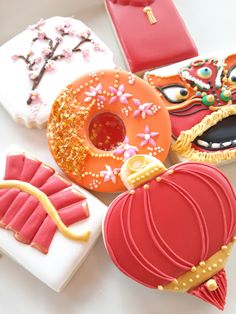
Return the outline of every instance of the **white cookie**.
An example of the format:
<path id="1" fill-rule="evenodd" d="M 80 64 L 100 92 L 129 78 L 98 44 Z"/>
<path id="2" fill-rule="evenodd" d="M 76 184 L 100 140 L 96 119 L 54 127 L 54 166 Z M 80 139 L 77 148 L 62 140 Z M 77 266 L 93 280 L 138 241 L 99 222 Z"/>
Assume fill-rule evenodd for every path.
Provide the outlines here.
<path id="1" fill-rule="evenodd" d="M 113 54 L 107 46 L 84 24 L 80 21 L 72 18 L 62 17 L 53 17 L 46 20 L 41 20 L 24 31 L 0 47 L 0 102 L 9 113 L 15 121 L 30 128 L 40 128 L 45 127 L 52 104 L 59 93 L 71 82 L 84 73 L 105 69 L 110 69 L 115 68 L 113 60 Z"/>
<path id="2" fill-rule="evenodd" d="M 39 279 L 55 291 L 60 292 L 66 285 L 82 263 L 91 249 L 100 234 L 102 220 L 108 208 L 95 197 L 82 188 L 72 184 L 67 188 L 48 197 L 53 201 L 55 194 L 75 191 L 84 197 L 83 202 L 85 201 L 89 212 L 89 216 L 78 220 L 68 229 L 79 234 L 89 231 L 90 236 L 87 242 L 78 241 L 69 239 L 57 230 L 50 240 L 48 251 L 43 253 L 42 246 L 35 244 L 36 235 L 32 242 L 27 244 L 18 241 L 14 238 L 22 234 L 23 226 L 19 232 L 12 233 L 12 223 L 19 212 L 24 207 L 24 214 L 28 208 L 22 206 L 29 203 L 29 195 L 25 195 L 27 199 L 14 216 L 12 216 L 5 227 L 11 231 L 0 227 L 0 251 L 6 254 Z M 32 169 L 33 163 L 39 161 L 32 157 L 23 149 L 16 146 L 11 146 L 6 152 L 1 153 L 0 176 L 3 180 L 6 167 L 6 159 L 9 154 L 13 157 L 13 162 L 8 160 L 7 166 L 8 174 L 11 173 L 10 179 L 14 179 L 19 172 L 18 166 L 20 169 L 21 177 L 26 175 L 29 170 L 32 174 Z M 2 199 L 14 189 L 5 190 L 0 189 L 0 203 L 7 204 Z M 26 156 L 22 166 L 14 161 L 15 156 Z M 25 193 L 19 192 L 12 202 L 17 208 L 16 199 L 19 204 L 21 198 Z M 1 211 L 1 225 L 9 216 L 9 205 L 3 218 Z M 43 167 L 47 168 L 46 172 L 52 170 L 42 163 L 35 173 L 39 174 Z M 71 207 L 67 205 L 61 209 L 57 208 L 62 220 L 64 219 L 61 213 Z M 73 203 L 74 199 L 71 204 L 72 206 L 76 205 L 76 216 L 81 202 L 81 201 Z M 26 157 L 32 162 L 30 167 L 25 167 Z M 44 219 L 38 230 L 43 231 L 42 228 L 49 216 Z M 47 236 L 48 228 L 45 233 L 41 233 L 43 243 Z M 31 180 L 39 179 L 39 176 L 34 174 Z M 31 220 L 24 218 L 24 226 Z M 59 176 L 55 172 L 48 180 L 54 176 Z M 31 215 L 36 211 L 35 207 Z M 30 182 L 29 179 L 24 182 Z"/>

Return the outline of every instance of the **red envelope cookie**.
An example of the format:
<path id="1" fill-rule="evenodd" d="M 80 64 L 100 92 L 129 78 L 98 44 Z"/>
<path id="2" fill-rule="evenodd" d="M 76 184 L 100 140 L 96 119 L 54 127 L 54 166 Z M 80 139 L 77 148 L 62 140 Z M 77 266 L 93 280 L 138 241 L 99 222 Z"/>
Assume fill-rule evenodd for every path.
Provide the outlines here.
<path id="1" fill-rule="evenodd" d="M 138 153 L 143 153 L 155 156 L 164 161 L 168 153 L 170 142 L 170 123 L 168 113 L 159 95 L 144 81 L 128 72 L 108 70 L 101 72 L 91 73 L 81 77 L 66 88 L 57 98 L 52 109 L 48 125 L 48 137 L 50 150 L 55 160 L 59 166 L 70 179 L 91 190 L 105 192 L 117 192 L 124 189 L 120 176 L 120 169 L 124 160 Z"/>

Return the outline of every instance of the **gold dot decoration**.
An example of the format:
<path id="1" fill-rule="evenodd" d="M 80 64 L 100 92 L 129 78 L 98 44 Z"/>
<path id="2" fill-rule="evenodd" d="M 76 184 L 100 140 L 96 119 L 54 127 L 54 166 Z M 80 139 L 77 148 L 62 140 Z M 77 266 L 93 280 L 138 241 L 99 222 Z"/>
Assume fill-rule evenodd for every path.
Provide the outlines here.
<path id="1" fill-rule="evenodd" d="M 206 285 L 207 289 L 212 292 L 213 291 L 215 291 L 218 287 L 217 282 L 213 279 L 211 279 L 207 281 L 205 285 Z"/>
<path id="2" fill-rule="evenodd" d="M 194 265 L 191 269 L 192 272 L 196 272 L 196 267 Z"/>
<path id="3" fill-rule="evenodd" d="M 229 254 L 235 241 L 234 239 L 226 245 L 223 245 L 220 250 L 206 260 L 205 261 L 201 261 L 198 265 L 192 266 L 192 268 L 188 271 L 176 279 L 174 279 L 169 283 L 167 285 L 163 286 L 163 290 L 170 290 L 174 291 L 178 290 L 184 292 L 189 290 L 204 283 L 207 287 L 209 291 L 213 291 L 217 289 L 217 284 L 215 280 L 210 278 L 216 273 L 223 269 Z"/>

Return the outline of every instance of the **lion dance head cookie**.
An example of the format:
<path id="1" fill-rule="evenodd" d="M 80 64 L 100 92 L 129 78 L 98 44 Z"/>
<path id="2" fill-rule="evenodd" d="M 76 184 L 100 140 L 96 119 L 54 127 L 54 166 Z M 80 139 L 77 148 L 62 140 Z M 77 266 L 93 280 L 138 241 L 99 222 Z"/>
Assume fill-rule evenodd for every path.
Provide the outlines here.
<path id="1" fill-rule="evenodd" d="M 142 155 L 136 155 L 127 160 L 121 168 L 121 177 L 124 183 L 129 190 L 116 198 L 110 206 L 104 222 L 103 234 L 106 247 L 111 258 L 117 267 L 126 275 L 145 286 L 159 290 L 190 293 L 223 310 L 225 303 L 227 282 L 224 267 L 235 240 L 236 228 L 236 203 L 234 191 L 226 177 L 215 167 L 202 163 L 193 162 L 178 164 L 166 170 L 161 162 L 152 156 Z"/>
<path id="2" fill-rule="evenodd" d="M 69 178 L 81 185 L 94 191 L 107 192 L 117 192 L 125 189 L 120 178 L 120 168 L 125 160 L 138 153 L 143 153 L 155 156 L 164 161 L 168 153 L 171 136 L 171 130 L 169 116 L 161 97 L 144 81 L 130 73 L 117 70 L 108 70 L 104 71 L 93 72 L 80 77 L 66 88 L 59 96 L 53 106 L 48 124 L 48 135 L 50 150 L 56 162 Z"/>
<path id="3" fill-rule="evenodd" d="M 178 74 L 170 76 L 159 76 L 157 70 L 146 74 L 146 77 L 150 84 L 155 87 L 158 92 L 162 97 L 168 109 L 170 115 L 172 126 L 172 134 L 174 141 L 172 148 L 174 152 L 188 160 L 206 162 L 216 164 L 236 158 L 236 54 L 228 56 L 224 59 L 196 59 L 189 65 L 181 69 Z"/>

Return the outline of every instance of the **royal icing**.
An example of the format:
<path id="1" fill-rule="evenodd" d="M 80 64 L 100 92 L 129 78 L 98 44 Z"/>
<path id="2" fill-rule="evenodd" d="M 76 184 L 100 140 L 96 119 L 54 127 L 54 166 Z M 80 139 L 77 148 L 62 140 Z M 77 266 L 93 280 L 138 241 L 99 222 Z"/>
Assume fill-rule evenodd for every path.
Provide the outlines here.
<path id="1" fill-rule="evenodd" d="M 107 70 L 82 76 L 66 88 L 58 97 L 53 106 L 48 125 L 48 136 L 50 150 L 56 162 L 68 177 L 81 185 L 94 191 L 109 192 L 116 192 L 124 189 L 120 176 L 120 169 L 124 160 L 138 153 L 144 153 L 156 156 L 163 161 L 167 157 L 170 140 L 170 126 L 168 114 L 160 98 L 146 82 L 124 71 Z M 132 84 L 129 83 L 132 76 Z"/>
<path id="2" fill-rule="evenodd" d="M 5 153 L 1 154 L 0 174 L 1 178 L 0 185 L 0 250 L 11 257 L 54 290 L 61 291 L 69 281 L 95 242 L 100 232 L 102 219 L 106 211 L 106 206 L 93 196 L 75 185 L 57 173 L 51 168 L 20 148 L 12 147 Z"/>
<path id="3" fill-rule="evenodd" d="M 82 74 L 104 68 L 114 68 L 113 58 L 113 54 L 97 36 L 85 25 L 80 21 L 72 18 L 56 17 L 45 20 L 42 19 L 17 36 L 12 39 L 0 48 L 1 85 L 0 90 L 0 100 L 2 104 L 14 119 L 18 122 L 30 127 L 42 127 L 46 125 L 47 119 L 53 102 L 59 92 L 68 84 Z M 12 94 L 12 86 L 18 86 Z"/>
<path id="4" fill-rule="evenodd" d="M 147 73 L 145 77 L 151 85 L 155 87 L 157 91 L 162 97 L 168 109 L 172 125 L 172 136 L 174 140 L 172 147 L 173 152 L 188 160 L 208 162 L 218 164 L 224 161 L 234 160 L 236 156 L 236 102 L 235 98 L 236 82 L 236 54 L 220 58 L 211 58 L 195 59 L 188 65 L 180 67 L 179 73 L 174 75 L 164 76 L 157 71 Z"/>
<path id="5" fill-rule="evenodd" d="M 110 206 L 104 222 L 104 241 L 109 254 L 116 266 L 125 274 L 143 285 L 161 290 L 169 290 L 187 292 L 197 296 L 222 309 L 225 303 L 226 287 L 226 277 L 223 269 L 234 241 L 236 233 L 236 203 L 235 194 L 232 187 L 227 179 L 219 170 L 212 166 L 195 162 L 179 164 L 167 169 L 157 160 L 151 156 L 135 155 L 125 162 L 121 170 L 121 176 L 129 191 L 122 194 L 116 198 Z"/>

